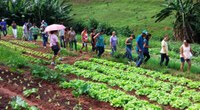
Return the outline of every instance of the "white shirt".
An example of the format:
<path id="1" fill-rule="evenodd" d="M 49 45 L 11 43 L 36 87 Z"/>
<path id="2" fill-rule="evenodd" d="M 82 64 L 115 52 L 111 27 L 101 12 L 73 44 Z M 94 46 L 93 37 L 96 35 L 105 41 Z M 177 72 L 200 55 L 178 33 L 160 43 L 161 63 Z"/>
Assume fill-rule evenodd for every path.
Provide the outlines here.
<path id="1" fill-rule="evenodd" d="M 187 46 L 187 48 L 184 44 L 180 47 L 183 49 L 183 54 L 185 59 L 190 59 L 192 55 L 190 49 L 190 45 Z M 181 53 L 180 56 L 181 57 L 183 57 Z"/>
<path id="2" fill-rule="evenodd" d="M 168 45 L 166 41 L 164 39 L 161 43 L 161 49 L 160 53 L 164 54 L 168 54 Z M 166 51 L 165 53 L 164 48 L 165 46 Z"/>
<path id="3" fill-rule="evenodd" d="M 65 34 L 65 30 L 64 29 L 59 31 L 59 36 L 64 36 Z"/>

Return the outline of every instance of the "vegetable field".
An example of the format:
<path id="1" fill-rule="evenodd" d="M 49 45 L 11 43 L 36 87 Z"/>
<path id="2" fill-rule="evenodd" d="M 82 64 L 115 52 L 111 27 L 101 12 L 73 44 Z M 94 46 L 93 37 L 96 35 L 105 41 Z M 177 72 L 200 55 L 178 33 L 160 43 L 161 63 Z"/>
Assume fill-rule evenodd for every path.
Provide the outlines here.
<path id="1" fill-rule="evenodd" d="M 15 40 L 8 40 L 0 40 L 0 51 L 1 49 L 0 58 L 0 109 L 3 110 L 199 110 L 200 106 L 200 81 L 196 81 L 183 77 L 179 77 L 159 72 L 136 67 L 122 63 L 115 62 L 102 59 L 92 58 L 92 56 L 83 54 L 79 55 L 77 53 L 69 54 L 64 57 L 64 61 L 56 61 L 57 63 L 56 67 L 49 66 L 52 55 L 51 51 L 48 49 L 43 49 L 41 41 L 37 46 L 30 42 Z M 62 50 L 64 54 L 68 50 Z"/>

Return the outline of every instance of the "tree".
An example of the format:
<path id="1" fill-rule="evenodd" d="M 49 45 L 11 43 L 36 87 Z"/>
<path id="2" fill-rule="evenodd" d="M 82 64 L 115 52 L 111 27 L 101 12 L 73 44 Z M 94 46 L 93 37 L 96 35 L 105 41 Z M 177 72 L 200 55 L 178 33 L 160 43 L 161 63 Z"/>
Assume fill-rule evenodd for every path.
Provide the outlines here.
<path id="1" fill-rule="evenodd" d="M 49 23 L 52 23 L 64 21 L 66 22 L 72 19 L 70 17 L 71 6 L 69 3 L 64 0 L 31 0 L 30 3 L 30 4 L 27 8 L 28 12 L 31 13 L 31 17 L 32 15 L 34 19 L 32 20 L 36 21 L 40 21 L 44 19 L 45 20 Z"/>
<path id="2" fill-rule="evenodd" d="M 181 40 L 185 39 L 189 39 L 193 42 L 197 40 L 195 39 L 198 39 L 197 35 L 199 31 L 200 19 L 200 12 L 198 11 L 200 6 L 200 2 L 199 1 L 189 0 L 164 0 L 168 2 L 167 3 L 163 5 L 166 7 L 159 12 L 159 13 L 154 16 L 153 17 L 157 18 L 155 22 L 159 22 L 163 20 L 172 15 L 176 16 L 175 17 L 174 26 L 174 35 L 176 39 Z"/>

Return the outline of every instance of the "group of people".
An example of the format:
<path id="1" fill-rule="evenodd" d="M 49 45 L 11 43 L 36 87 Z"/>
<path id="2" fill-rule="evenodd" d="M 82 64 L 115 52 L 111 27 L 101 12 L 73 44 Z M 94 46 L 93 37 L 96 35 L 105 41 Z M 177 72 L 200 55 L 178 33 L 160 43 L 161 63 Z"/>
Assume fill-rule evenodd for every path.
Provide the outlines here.
<path id="1" fill-rule="evenodd" d="M 33 24 L 29 21 L 23 25 L 23 39 L 26 40 L 32 41 L 32 37 L 33 35 L 35 45 L 39 34 L 41 34 L 43 41 L 43 45 L 45 49 L 48 41 L 48 37 L 50 37 L 50 46 L 54 53 L 54 56 L 52 60 L 52 65 L 55 65 L 55 60 L 57 55 L 59 56 L 60 49 L 63 48 L 70 48 L 68 49 L 77 51 L 77 39 L 75 29 L 74 31 L 72 27 L 57 31 L 45 32 L 45 28 L 49 25 L 43 20 L 42 20 L 40 28 L 37 27 L 35 23 L 33 23 Z M 152 35 L 145 30 L 142 33 L 136 37 L 136 45 L 135 49 L 138 56 L 135 62 L 132 55 L 133 45 L 133 38 L 134 40 L 136 35 L 132 34 L 125 40 L 126 50 L 124 57 L 125 57 L 129 59 L 129 63 L 134 62 L 136 63 L 136 67 L 140 67 L 142 63 L 146 63 L 150 58 L 149 47 L 150 49 L 149 40 L 150 40 Z M 85 47 L 85 51 L 88 51 L 89 36 L 90 36 L 92 49 L 93 52 L 96 52 L 98 57 L 101 57 L 105 50 L 104 31 L 102 30 L 96 33 L 96 29 L 92 29 L 90 34 L 88 34 L 88 30 L 85 27 L 81 33 L 81 37 L 82 47 L 80 48 L 80 52 L 81 54 L 83 50 Z M 189 40 L 184 40 L 184 44 L 180 47 L 180 51 L 181 65 L 180 70 L 183 71 L 185 60 L 188 64 L 188 71 L 190 71 L 191 65 L 192 50 L 190 45 Z M 162 67 L 165 60 L 165 66 L 168 66 L 169 60 L 169 54 L 168 45 L 167 40 L 168 42 L 169 36 L 165 35 L 161 43 L 161 49 L 160 53 L 161 57 L 160 64 Z M 110 41 L 111 55 L 113 55 L 117 51 L 118 39 L 115 31 L 113 31 L 109 41 Z M 7 29 L 6 25 L 7 25 L 4 19 L 3 18 L 0 24 L 1 31 L 5 37 L 7 34 Z M 13 20 L 12 26 L 11 24 L 13 31 L 13 35 L 16 39 L 17 37 L 17 26 L 15 22 Z M 60 45 L 59 42 L 58 37 L 59 39 L 60 37 Z M 59 59 L 62 60 L 61 56 Z"/>

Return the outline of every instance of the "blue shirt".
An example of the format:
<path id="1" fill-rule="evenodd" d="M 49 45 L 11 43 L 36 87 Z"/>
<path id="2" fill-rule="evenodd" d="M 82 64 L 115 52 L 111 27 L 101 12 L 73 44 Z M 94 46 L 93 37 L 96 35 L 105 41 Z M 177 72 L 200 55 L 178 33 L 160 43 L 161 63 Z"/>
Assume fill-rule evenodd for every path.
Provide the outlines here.
<path id="1" fill-rule="evenodd" d="M 6 30 L 6 25 L 7 25 L 5 21 L 2 21 L 0 24 L 3 28 L 2 29 L 2 30 Z"/>
<path id="2" fill-rule="evenodd" d="M 143 48 L 144 40 L 142 36 L 143 35 L 139 35 L 136 39 L 136 43 L 137 41 L 138 45 L 137 47 L 137 44 L 136 46 L 136 51 L 140 51 L 139 50 L 140 47 L 140 49 L 143 51 L 144 46 Z M 139 47 L 139 48 L 138 49 L 138 46 Z"/>
<path id="3" fill-rule="evenodd" d="M 98 37 L 97 37 L 96 41 L 97 39 L 96 46 L 100 47 L 104 47 L 104 37 L 101 35 Z"/>
<path id="4" fill-rule="evenodd" d="M 144 39 L 144 44 L 145 42 L 146 46 L 149 46 L 149 41 L 146 39 Z M 144 53 L 148 53 L 149 51 L 149 49 L 145 47 L 144 48 Z"/>

